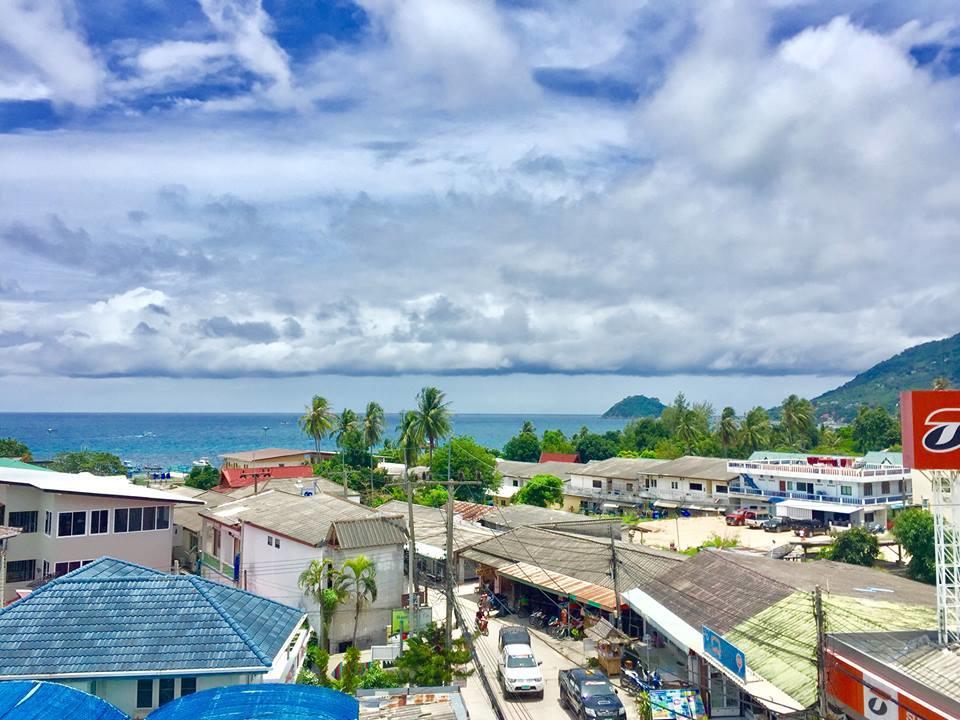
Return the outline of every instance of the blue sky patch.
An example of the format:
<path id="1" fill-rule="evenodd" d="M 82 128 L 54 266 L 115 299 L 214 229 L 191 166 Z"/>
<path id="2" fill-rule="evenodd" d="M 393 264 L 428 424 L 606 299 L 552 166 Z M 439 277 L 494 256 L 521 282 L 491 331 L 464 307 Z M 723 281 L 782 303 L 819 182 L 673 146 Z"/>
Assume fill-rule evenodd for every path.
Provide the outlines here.
<path id="1" fill-rule="evenodd" d="M 534 80 L 542 87 L 555 93 L 577 97 L 604 100 L 615 103 L 635 103 L 640 95 L 637 86 L 608 75 L 597 74 L 591 71 L 577 68 L 537 68 L 533 73 Z"/>

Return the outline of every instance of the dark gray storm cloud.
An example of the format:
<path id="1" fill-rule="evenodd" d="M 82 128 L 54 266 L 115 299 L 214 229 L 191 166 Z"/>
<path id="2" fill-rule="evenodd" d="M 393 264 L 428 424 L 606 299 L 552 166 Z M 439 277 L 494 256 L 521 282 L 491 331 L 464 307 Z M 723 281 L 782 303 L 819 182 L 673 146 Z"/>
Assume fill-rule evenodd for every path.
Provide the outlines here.
<path id="1" fill-rule="evenodd" d="M 244 321 L 236 322 L 224 316 L 216 316 L 199 321 L 197 328 L 198 332 L 202 335 L 209 338 L 236 338 L 255 343 L 269 343 L 280 339 L 280 333 L 270 322 Z"/>

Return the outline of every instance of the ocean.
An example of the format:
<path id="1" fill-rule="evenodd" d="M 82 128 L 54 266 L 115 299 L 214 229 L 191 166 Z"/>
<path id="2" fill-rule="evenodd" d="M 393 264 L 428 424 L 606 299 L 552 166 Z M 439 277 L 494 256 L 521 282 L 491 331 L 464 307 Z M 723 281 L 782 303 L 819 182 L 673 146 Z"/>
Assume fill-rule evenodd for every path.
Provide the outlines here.
<path id="1" fill-rule="evenodd" d="M 130 413 L 0 413 L 0 437 L 14 437 L 30 448 L 35 459 L 49 459 L 59 452 L 85 449 L 110 452 L 137 464 L 177 469 L 205 456 L 216 464 L 221 453 L 265 447 L 311 449 L 314 442 L 301 432 L 297 424 L 298 414 Z M 622 419 L 606 419 L 596 415 L 580 415 L 459 414 L 453 416 L 454 434 L 471 436 L 484 447 L 500 448 L 518 431 L 525 420 L 533 422 L 539 434 L 548 429 L 560 429 L 569 436 L 584 426 L 595 432 L 621 429 L 627 421 Z M 386 418 L 386 435 L 394 438 L 400 415 L 388 414 Z M 332 449 L 336 446 L 329 437 L 321 446 Z"/>

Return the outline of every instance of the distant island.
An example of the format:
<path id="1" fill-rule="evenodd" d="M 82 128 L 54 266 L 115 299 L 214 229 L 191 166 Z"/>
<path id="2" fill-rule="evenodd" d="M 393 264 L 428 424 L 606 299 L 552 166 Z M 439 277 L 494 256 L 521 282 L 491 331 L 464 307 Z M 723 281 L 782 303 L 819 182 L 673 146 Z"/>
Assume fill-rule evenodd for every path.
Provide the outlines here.
<path id="1" fill-rule="evenodd" d="M 615 404 L 602 414 L 603 418 L 622 418 L 659 417 L 666 406 L 661 402 L 659 398 L 642 395 L 627 396 Z"/>
<path id="2" fill-rule="evenodd" d="M 960 333 L 942 340 L 929 342 L 909 348 L 861 373 L 840 387 L 812 399 L 818 416 L 828 416 L 840 421 L 848 421 L 855 417 L 859 406 L 881 406 L 892 412 L 896 412 L 900 391 L 911 389 L 929 389 L 937 378 L 947 379 L 952 387 L 960 387 Z"/>

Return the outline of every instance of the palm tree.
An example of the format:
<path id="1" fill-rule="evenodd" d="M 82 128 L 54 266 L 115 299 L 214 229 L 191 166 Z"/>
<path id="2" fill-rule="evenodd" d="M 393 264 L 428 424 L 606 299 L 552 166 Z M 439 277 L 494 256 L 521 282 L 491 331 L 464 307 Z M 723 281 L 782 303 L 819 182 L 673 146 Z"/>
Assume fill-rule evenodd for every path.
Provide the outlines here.
<path id="1" fill-rule="evenodd" d="M 750 451 L 754 451 L 764 446 L 769 442 L 770 432 L 770 424 L 768 412 L 763 408 L 758 406 L 749 411 L 742 422 L 740 430 L 744 446 Z"/>
<path id="2" fill-rule="evenodd" d="M 783 401 L 781 408 L 781 424 L 786 432 L 788 441 L 792 446 L 799 445 L 800 438 L 813 422 L 813 410 L 812 405 L 808 400 L 802 399 L 795 394 L 792 394 Z"/>
<path id="3" fill-rule="evenodd" d="M 305 433 L 314 439 L 317 452 L 320 452 L 320 442 L 331 433 L 334 427 L 335 414 L 331 410 L 327 399 L 318 395 L 314 395 L 310 404 L 306 406 L 304 415 L 299 418 L 298 424 Z"/>
<path id="4" fill-rule="evenodd" d="M 401 422 L 397 429 L 399 437 L 398 443 L 402 451 L 404 464 L 409 468 L 415 464 L 419 453 L 423 445 L 423 436 L 416 411 L 408 411 L 401 414 Z"/>
<path id="5" fill-rule="evenodd" d="M 337 445 L 341 446 L 346 435 L 359 429 L 359 420 L 356 412 L 350 409 L 344 409 L 341 414 L 337 416 L 336 433 L 335 431 Z"/>
<path id="6" fill-rule="evenodd" d="M 524 420 L 521 429 L 520 434 L 528 433 L 532 434 L 536 434 L 536 430 L 534 424 L 528 420 Z"/>
<path id="7" fill-rule="evenodd" d="M 717 431 L 718 438 L 723 448 L 727 449 L 731 447 L 736 443 L 739 431 L 734 408 L 728 406 L 723 408 Z"/>
<path id="8" fill-rule="evenodd" d="M 415 412 L 420 435 L 427 440 L 429 451 L 429 463 L 432 467 L 433 452 L 437 441 L 451 435 L 452 428 L 449 410 L 449 402 L 445 402 L 445 393 L 435 387 L 423 387 L 417 397 L 418 406 Z"/>
<path id="9" fill-rule="evenodd" d="M 941 376 L 934 379 L 932 383 L 932 389 L 937 390 L 946 390 L 950 388 L 951 384 L 949 379 L 945 377 Z"/>
<path id="10" fill-rule="evenodd" d="M 347 592 L 355 596 L 355 617 L 352 641 L 352 645 L 356 646 L 356 639 L 360 612 L 366 602 L 377 602 L 376 568 L 372 560 L 363 555 L 359 555 L 345 561 L 340 571 L 344 579 L 344 587 Z"/>
<path id="11" fill-rule="evenodd" d="M 321 609 L 321 634 L 320 645 L 325 650 L 329 650 L 329 631 L 333 616 L 338 606 L 347 600 L 349 593 L 345 586 L 345 581 L 342 573 L 336 570 L 330 561 L 313 560 L 298 578 L 298 585 L 303 591 L 317 602 Z"/>
<path id="12" fill-rule="evenodd" d="M 374 459 L 372 455 L 373 448 L 380 443 L 384 429 L 384 412 L 382 407 L 378 403 L 371 401 L 367 405 L 363 420 L 363 439 L 368 451 L 371 455 L 370 462 L 370 489 L 372 494 L 374 489 L 373 484 L 373 477 Z"/>

